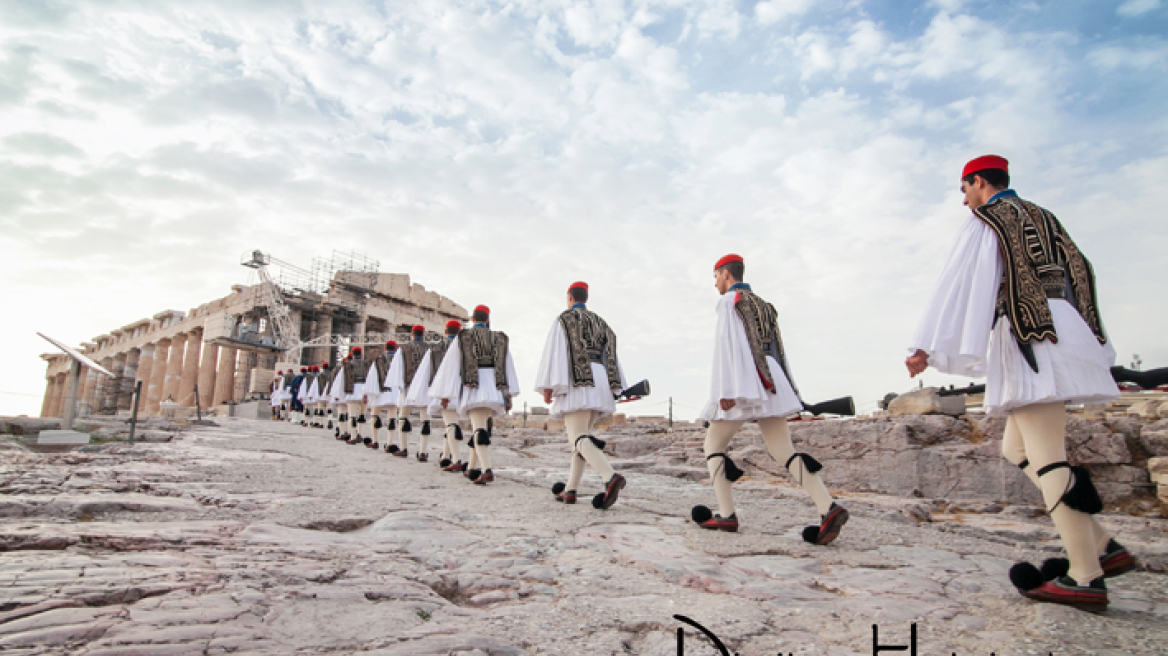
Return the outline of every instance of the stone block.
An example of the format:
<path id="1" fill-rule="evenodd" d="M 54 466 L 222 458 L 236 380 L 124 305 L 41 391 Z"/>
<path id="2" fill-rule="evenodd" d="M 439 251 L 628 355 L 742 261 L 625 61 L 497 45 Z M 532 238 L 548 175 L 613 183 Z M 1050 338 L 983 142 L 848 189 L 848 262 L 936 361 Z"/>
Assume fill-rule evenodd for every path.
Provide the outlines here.
<path id="1" fill-rule="evenodd" d="M 563 430 L 565 425 L 563 419 L 549 419 L 546 424 L 544 429 L 548 431 L 558 431 Z"/>
<path id="2" fill-rule="evenodd" d="M 888 411 L 889 415 L 935 415 L 940 414 L 954 416 L 959 416 L 965 413 L 965 395 L 939 396 L 937 388 L 923 388 L 898 396 L 889 404 Z"/>
<path id="3" fill-rule="evenodd" d="M 549 415 L 549 408 L 540 406 L 538 407 L 532 407 L 530 411 L 530 415 L 541 415 L 545 416 Z"/>
<path id="4" fill-rule="evenodd" d="M 1127 414 L 1131 415 L 1135 415 L 1143 418 L 1152 419 L 1160 418 L 1158 411 L 1163 402 L 1158 400 L 1145 400 L 1133 403 L 1127 410 Z"/>
<path id="5" fill-rule="evenodd" d="M 1168 457 L 1157 457 L 1153 458 L 1150 458 L 1147 465 L 1149 472 L 1153 474 L 1157 474 L 1168 473 Z"/>
<path id="6" fill-rule="evenodd" d="M 1149 430 L 1145 429 L 1140 435 L 1138 439 L 1139 443 L 1149 455 L 1159 457 L 1168 456 L 1168 430 Z"/>
<path id="7" fill-rule="evenodd" d="M 39 433 L 37 443 L 43 445 L 63 445 L 86 444 L 90 444 L 90 436 L 89 434 L 71 430 L 44 430 Z"/>
<path id="8" fill-rule="evenodd" d="M 627 423 L 627 419 L 625 415 L 620 413 L 612 415 L 612 425 L 623 425 Z"/>

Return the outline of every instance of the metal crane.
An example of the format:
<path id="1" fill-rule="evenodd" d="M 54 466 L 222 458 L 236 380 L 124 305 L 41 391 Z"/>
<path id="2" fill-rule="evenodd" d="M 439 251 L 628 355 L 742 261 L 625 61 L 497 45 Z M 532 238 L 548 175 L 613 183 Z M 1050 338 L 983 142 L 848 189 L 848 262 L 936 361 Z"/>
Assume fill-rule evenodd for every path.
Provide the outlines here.
<path id="1" fill-rule="evenodd" d="M 255 249 L 250 255 L 250 259 L 244 259 L 241 264 L 257 271 L 260 281 L 260 292 L 262 301 L 267 307 L 277 345 L 287 350 L 284 354 L 285 361 L 297 366 L 300 362 L 303 344 L 292 320 L 290 311 L 284 301 L 282 292 L 269 275 L 267 268 L 274 260 L 271 256 Z M 282 266 L 293 266 L 287 263 L 276 261 Z"/>

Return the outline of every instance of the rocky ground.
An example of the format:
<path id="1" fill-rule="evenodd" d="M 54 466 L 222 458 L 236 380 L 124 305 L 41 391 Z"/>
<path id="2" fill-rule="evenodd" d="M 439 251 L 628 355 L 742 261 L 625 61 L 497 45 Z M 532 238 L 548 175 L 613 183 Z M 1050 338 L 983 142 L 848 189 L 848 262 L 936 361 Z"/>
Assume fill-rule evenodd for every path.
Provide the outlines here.
<path id="1" fill-rule="evenodd" d="M 906 498 L 844 491 L 839 498 L 853 514 L 840 539 L 826 549 L 803 543 L 800 530 L 818 520 L 802 491 L 756 467 L 735 486 L 743 528 L 737 535 L 702 531 L 686 520 L 693 504 L 712 504 L 712 492 L 686 452 L 701 435 L 616 427 L 610 447 L 630 483 L 618 504 L 606 513 L 586 503 L 601 483 L 589 472 L 577 506 L 556 504 L 548 488 L 563 477 L 569 449 L 564 435 L 529 429 L 501 429 L 494 440 L 497 481 L 484 488 L 438 470 L 436 450 L 428 464 L 337 442 L 319 430 L 278 423 L 219 418 L 138 444 L 95 444 L 65 453 L 33 453 L 13 437 L 0 446 L 0 652 L 16 654 L 295 654 L 362 653 L 385 655 L 625 654 L 678 655 L 677 630 L 685 625 L 684 654 L 719 654 L 708 639 L 673 617 L 680 614 L 701 623 L 740 656 L 873 654 L 873 624 L 883 646 L 906 646 L 915 622 L 918 654 L 1161 654 L 1168 650 L 1168 520 L 1107 512 L 1102 521 L 1143 560 L 1147 568 L 1110 581 L 1111 609 L 1098 614 L 1031 602 L 1016 594 L 1005 573 L 1016 559 L 1038 561 L 1061 552 L 1051 525 L 1037 508 L 979 500 Z M 748 450 L 758 439 L 746 434 L 733 447 Z"/>

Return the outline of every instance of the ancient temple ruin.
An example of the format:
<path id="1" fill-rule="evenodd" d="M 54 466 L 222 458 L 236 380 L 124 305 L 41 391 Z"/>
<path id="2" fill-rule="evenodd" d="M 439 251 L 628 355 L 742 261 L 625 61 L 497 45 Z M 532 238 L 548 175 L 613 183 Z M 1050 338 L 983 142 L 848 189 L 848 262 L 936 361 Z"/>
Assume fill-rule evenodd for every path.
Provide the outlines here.
<path id="1" fill-rule="evenodd" d="M 208 408 L 265 397 L 275 369 L 337 361 L 353 345 L 364 345 L 370 358 L 383 351 L 386 339 L 407 340 L 412 325 L 425 325 L 430 339 L 440 335 L 447 320 L 468 321 L 468 311 L 448 298 L 411 282 L 409 274 L 378 273 L 376 262 L 358 254 L 334 254 L 331 259 L 316 259 L 311 270 L 280 263 L 273 265 L 273 276 L 254 285 L 233 285 L 230 294 L 185 312 L 169 309 L 131 323 L 82 344 L 79 350 L 114 374 L 114 378 L 83 369 L 78 390 L 78 415 L 110 415 L 130 411 L 137 382 L 142 381 L 139 414 L 158 415 L 165 403 L 174 402 L 181 408 Z M 41 417 L 63 416 L 70 358 L 61 352 L 41 355 L 47 361 L 46 384 Z M 280 323 L 293 332 L 281 341 Z M 255 258 L 249 254 L 242 263 L 253 268 Z"/>

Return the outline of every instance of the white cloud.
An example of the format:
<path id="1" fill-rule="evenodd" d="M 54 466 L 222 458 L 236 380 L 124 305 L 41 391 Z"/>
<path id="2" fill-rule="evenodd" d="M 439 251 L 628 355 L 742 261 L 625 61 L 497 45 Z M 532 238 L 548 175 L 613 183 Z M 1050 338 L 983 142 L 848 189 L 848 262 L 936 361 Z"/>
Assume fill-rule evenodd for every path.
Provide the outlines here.
<path id="1" fill-rule="evenodd" d="M 35 412 L 43 371 L 35 328 L 75 343 L 168 307 L 193 308 L 245 278 L 238 253 L 258 247 L 300 264 L 333 250 L 358 250 L 469 307 L 485 301 L 513 340 L 522 383 L 529 388 L 545 333 L 571 280 L 586 278 L 595 290 L 593 304 L 618 331 L 629 377 L 653 379 L 659 396 L 629 410 L 659 413 L 669 395 L 687 417 L 706 400 L 713 301 L 709 266 L 724 252 L 741 251 L 757 289 L 777 306 L 801 389 L 813 400 L 851 393 L 862 403 L 910 385 L 901 368 L 901 348 L 963 211 L 953 174 L 971 154 L 999 150 L 1011 157 L 1022 192 L 1052 207 L 1086 247 L 1101 276 L 1106 318 L 1121 352 L 1138 348 L 1148 363 L 1168 360 L 1150 327 L 1168 320 L 1162 309 L 1144 304 L 1165 242 L 1162 147 L 1168 126 L 1118 126 L 1103 140 L 1066 90 L 1084 64 L 1152 81 L 1159 42 L 1127 39 L 1081 54 L 1073 37 L 1053 31 L 1016 33 L 1007 22 L 982 22 L 950 4 L 915 34 L 894 30 L 855 7 L 825 20 L 811 3 L 760 3 L 754 17 L 769 25 L 798 16 L 809 28 L 781 37 L 742 19 L 730 3 L 641 0 L 629 3 L 540 0 L 507 3 L 431 0 L 374 6 L 355 0 L 323 5 L 162 4 L 155 6 L 80 4 L 71 12 L 0 26 L 0 100 L 6 116 L 0 137 L 0 246 L 9 256 L 0 278 L 13 314 L 37 318 L 0 327 L 16 363 L 0 392 L 33 392 L 0 406 Z M 694 74 L 709 61 L 726 61 L 711 84 Z M 1119 217 L 1142 237 L 1134 242 L 1108 229 Z"/>
<path id="2" fill-rule="evenodd" d="M 1136 17 L 1155 10 L 1159 8 L 1161 4 L 1160 0 L 1125 0 L 1117 9 L 1117 14 L 1126 18 Z"/>
<path id="3" fill-rule="evenodd" d="M 791 17 L 799 16 L 810 10 L 814 4 L 814 0 L 765 0 L 755 5 L 755 15 L 760 24 L 770 25 Z"/>

